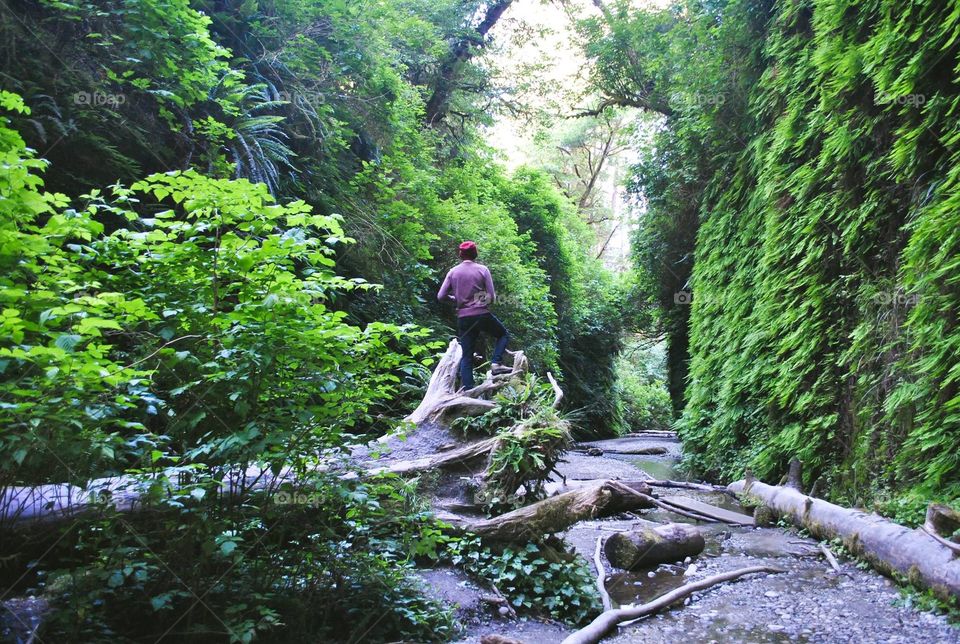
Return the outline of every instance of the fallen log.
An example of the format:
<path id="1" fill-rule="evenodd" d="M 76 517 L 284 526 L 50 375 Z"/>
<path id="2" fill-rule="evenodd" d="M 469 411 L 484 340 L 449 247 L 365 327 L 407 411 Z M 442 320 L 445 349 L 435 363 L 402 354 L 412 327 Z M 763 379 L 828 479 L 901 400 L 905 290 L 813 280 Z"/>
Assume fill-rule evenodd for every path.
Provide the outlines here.
<path id="1" fill-rule="evenodd" d="M 168 496 L 183 486 L 183 472 L 173 468 L 152 474 L 123 475 L 93 479 L 82 485 L 55 483 L 32 486 L 0 486 L 0 530 L 36 523 L 53 523 L 87 514 L 109 510 L 124 513 L 138 512 L 161 496 Z M 282 484 L 297 484 L 293 470 L 286 466 L 276 472 L 273 467 L 261 464 L 243 468 L 237 467 L 224 472 L 219 482 L 219 494 L 229 497 L 245 494 L 252 491 L 277 490 Z"/>
<path id="2" fill-rule="evenodd" d="M 721 493 L 735 498 L 736 495 L 723 486 L 688 482 L 684 481 L 662 480 L 655 480 L 651 479 L 644 481 L 652 487 L 660 487 L 684 489 L 715 493 Z"/>
<path id="3" fill-rule="evenodd" d="M 667 430 L 643 430 L 641 431 L 628 433 L 624 437 L 649 437 L 654 438 L 677 439 L 678 435 L 675 431 Z"/>
<path id="4" fill-rule="evenodd" d="M 660 446 L 615 447 L 610 447 L 602 449 L 594 445 L 584 445 L 579 448 L 588 453 L 592 450 L 599 450 L 603 453 L 626 455 L 662 455 L 668 452 L 667 448 Z"/>
<path id="5" fill-rule="evenodd" d="M 786 571 L 770 566 L 754 566 L 712 576 L 698 581 L 689 583 L 665 594 L 652 601 L 640 606 L 624 607 L 605 611 L 588 625 L 564 639 L 561 644 L 596 644 L 612 629 L 622 622 L 636 619 L 657 613 L 678 601 L 694 593 L 724 582 L 734 580 L 749 574 L 760 573 L 781 573 Z"/>
<path id="6" fill-rule="evenodd" d="M 626 570 L 655 566 L 662 563 L 675 562 L 698 555 L 704 550 L 705 542 L 703 535 L 699 529 L 689 524 L 678 524 L 672 523 L 650 528 L 642 528 L 615 533 L 607 538 L 604 548 L 604 552 L 609 562 L 615 567 Z"/>
<path id="7" fill-rule="evenodd" d="M 810 531 L 816 537 L 826 540 L 840 538 L 848 551 L 866 560 L 881 572 L 890 576 L 902 576 L 913 584 L 925 586 L 944 599 L 960 597 L 960 562 L 952 549 L 944 545 L 920 528 L 912 530 L 872 513 L 846 508 L 805 495 L 792 488 L 767 485 L 761 482 L 744 480 L 732 483 L 729 487 L 732 491 L 755 498 L 778 513 Z"/>
<path id="8" fill-rule="evenodd" d="M 736 525 L 753 526 L 755 522 L 752 516 L 728 510 L 686 497 L 674 496 L 666 496 L 659 499 L 668 506 L 701 516 L 714 521 Z"/>
<path id="9" fill-rule="evenodd" d="M 374 475 L 387 472 L 395 474 L 414 474 L 420 472 L 437 469 L 455 469 L 467 467 L 489 457 L 498 445 L 499 439 L 495 437 L 473 442 L 458 448 L 450 449 L 422 458 L 404 461 L 397 461 L 381 467 L 367 470 L 367 474 Z"/>
<path id="10" fill-rule="evenodd" d="M 489 541 L 524 542 L 550 534 L 560 532 L 581 521 L 612 515 L 631 510 L 652 507 L 647 500 L 651 498 L 645 493 L 650 491 L 640 483 L 635 483 L 633 487 L 628 487 L 621 482 L 608 480 L 545 499 L 490 519 L 475 519 L 444 513 L 437 513 L 437 517 L 461 531 L 472 533 Z"/>

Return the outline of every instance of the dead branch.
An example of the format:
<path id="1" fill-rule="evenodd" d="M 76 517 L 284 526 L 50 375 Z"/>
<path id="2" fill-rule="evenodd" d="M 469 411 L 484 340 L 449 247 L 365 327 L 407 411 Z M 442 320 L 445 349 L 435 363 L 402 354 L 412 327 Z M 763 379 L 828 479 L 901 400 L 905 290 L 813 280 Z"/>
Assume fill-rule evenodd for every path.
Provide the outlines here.
<path id="1" fill-rule="evenodd" d="M 707 492 L 721 493 L 735 498 L 735 495 L 729 490 L 722 486 L 719 486 L 681 481 L 665 480 L 647 480 L 646 483 L 652 487 L 659 487 L 685 489 Z"/>
<path id="2" fill-rule="evenodd" d="M 551 372 L 547 371 L 547 378 L 551 385 L 553 389 L 555 394 L 555 398 L 554 402 L 552 406 L 554 409 L 558 409 L 563 398 L 564 394 L 562 390 Z"/>
<path id="3" fill-rule="evenodd" d="M 821 552 L 827 560 L 830 565 L 836 572 L 840 572 L 840 567 L 835 557 L 831 551 L 824 543 L 820 543 L 819 548 Z"/>
<path id="4" fill-rule="evenodd" d="M 689 583 L 663 595 L 652 601 L 640 606 L 614 609 L 604 612 L 587 626 L 564 639 L 561 644 L 596 644 L 612 629 L 622 622 L 652 615 L 697 592 L 727 581 L 731 581 L 750 574 L 759 573 L 781 573 L 786 571 L 770 566 L 754 566 L 712 576 L 698 581 Z"/>
<path id="5" fill-rule="evenodd" d="M 423 399 L 418 407 L 404 420 L 417 425 L 427 421 L 445 425 L 455 417 L 480 415 L 496 407 L 496 403 L 480 397 L 489 394 L 509 384 L 512 380 L 521 376 L 530 368 L 523 351 L 507 352 L 513 361 L 510 373 L 493 376 L 469 390 L 456 390 L 456 383 L 462 352 L 458 341 L 454 339 L 450 343 L 432 375 Z"/>
<path id="6" fill-rule="evenodd" d="M 672 508 L 676 508 L 702 516 L 714 521 L 735 525 L 754 526 L 755 522 L 752 516 L 731 511 L 689 498 L 673 496 L 674 497 L 661 497 L 661 501 Z"/>
<path id="7" fill-rule="evenodd" d="M 594 556 L 594 562 L 597 569 L 597 587 L 604 611 L 612 609 L 612 605 L 610 597 L 605 587 L 606 573 L 603 565 L 601 553 L 604 539 L 602 535 L 597 537 L 596 546 Z"/>

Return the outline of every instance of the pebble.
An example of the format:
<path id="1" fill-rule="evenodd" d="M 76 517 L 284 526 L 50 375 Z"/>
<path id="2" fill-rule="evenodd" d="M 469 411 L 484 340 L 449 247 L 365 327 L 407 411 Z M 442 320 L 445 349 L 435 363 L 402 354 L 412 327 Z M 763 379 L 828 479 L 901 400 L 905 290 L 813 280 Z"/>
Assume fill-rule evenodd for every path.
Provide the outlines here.
<path id="1" fill-rule="evenodd" d="M 769 598 L 775 598 L 780 596 L 780 593 L 775 591 L 768 591 L 764 593 L 765 596 Z"/>

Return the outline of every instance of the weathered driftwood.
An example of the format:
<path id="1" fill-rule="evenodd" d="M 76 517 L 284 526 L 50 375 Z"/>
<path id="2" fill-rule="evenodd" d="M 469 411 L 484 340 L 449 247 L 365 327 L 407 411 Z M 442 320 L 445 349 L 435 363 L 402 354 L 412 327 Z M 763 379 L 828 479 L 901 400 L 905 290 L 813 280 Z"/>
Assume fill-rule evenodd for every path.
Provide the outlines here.
<path id="1" fill-rule="evenodd" d="M 649 567 L 664 563 L 681 561 L 685 558 L 699 555 L 705 547 L 705 540 L 700 530 L 693 525 L 672 523 L 650 528 L 641 528 L 615 533 L 607 538 L 604 549 L 607 558 L 613 566 L 625 570 Z"/>
<path id="2" fill-rule="evenodd" d="M 454 339 L 450 343 L 447 350 L 441 358 L 431 377 L 424 397 L 419 405 L 405 420 L 416 425 L 428 421 L 446 425 L 454 418 L 463 416 L 480 415 L 496 407 L 496 402 L 480 397 L 503 387 L 515 378 L 528 371 L 529 365 L 523 351 L 507 352 L 512 362 L 511 372 L 488 377 L 485 381 L 469 390 L 457 390 L 456 385 L 458 372 L 462 351 L 458 341 Z"/>
<path id="3" fill-rule="evenodd" d="M 839 537 L 849 551 L 864 558 L 885 574 L 903 576 L 912 583 L 928 587 L 941 597 L 960 597 L 960 558 L 955 558 L 955 552 L 922 529 L 911 530 L 875 514 L 843 507 L 805 495 L 792 488 L 767 485 L 757 481 L 739 481 L 728 486 L 732 491 L 754 497 L 781 515 L 804 527 L 816 537 L 827 540 Z"/>
<path id="4" fill-rule="evenodd" d="M 652 601 L 642 605 L 625 607 L 605 611 L 587 626 L 564 639 L 561 644 L 594 644 L 600 641 L 606 634 L 620 623 L 654 614 L 669 607 L 676 602 L 694 593 L 724 582 L 734 580 L 749 574 L 760 573 L 776 573 L 785 572 L 781 569 L 768 566 L 754 566 L 712 576 L 698 581 L 689 583 L 665 594 Z"/>
<path id="5" fill-rule="evenodd" d="M 563 531 L 578 522 L 632 510 L 651 507 L 647 500 L 649 489 L 636 482 L 631 488 L 620 481 L 607 481 L 598 482 L 557 496 L 551 497 L 490 519 L 476 519 L 442 513 L 437 514 L 438 518 L 465 532 L 473 533 L 484 539 L 494 541 L 522 542 Z"/>
<path id="6" fill-rule="evenodd" d="M 604 538 L 598 535 L 594 555 L 594 563 L 597 570 L 597 577 L 596 584 L 601 600 L 603 610 L 610 610 L 612 607 L 610 596 L 606 588 L 606 574 L 601 555 L 602 548 L 604 544 Z"/>

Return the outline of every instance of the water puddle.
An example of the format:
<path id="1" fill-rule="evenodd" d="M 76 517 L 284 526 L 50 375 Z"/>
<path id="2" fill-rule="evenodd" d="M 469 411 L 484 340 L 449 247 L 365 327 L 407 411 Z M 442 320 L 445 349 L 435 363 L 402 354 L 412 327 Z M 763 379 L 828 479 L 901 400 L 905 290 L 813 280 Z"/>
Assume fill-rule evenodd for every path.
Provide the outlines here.
<path id="1" fill-rule="evenodd" d="M 642 570 L 627 572 L 620 572 L 612 575 L 605 584 L 614 606 L 623 606 L 629 604 L 642 604 L 683 585 L 686 581 L 682 573 L 685 567 L 661 566 L 657 569 L 653 569 L 654 577 L 649 576 L 650 570 Z"/>
<path id="2" fill-rule="evenodd" d="M 792 637 L 784 633 L 779 632 L 769 626 L 750 626 L 742 624 L 721 615 L 707 614 L 702 617 L 707 623 L 701 637 L 703 641 L 724 642 L 748 642 L 752 644 L 790 642 L 794 641 L 801 642 L 806 642 L 807 638 L 802 636 L 798 637 Z"/>
<path id="3" fill-rule="evenodd" d="M 657 460 L 645 458 L 632 458 L 627 460 L 632 464 L 645 472 L 654 478 L 660 480 L 687 480 L 677 467 L 677 462 L 672 459 L 665 459 Z"/>

